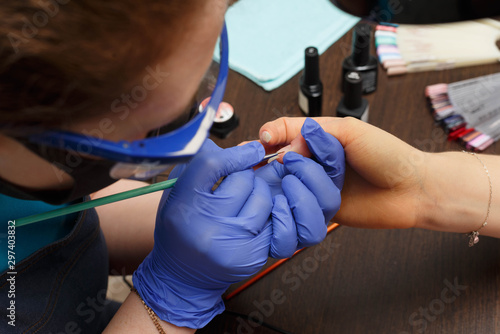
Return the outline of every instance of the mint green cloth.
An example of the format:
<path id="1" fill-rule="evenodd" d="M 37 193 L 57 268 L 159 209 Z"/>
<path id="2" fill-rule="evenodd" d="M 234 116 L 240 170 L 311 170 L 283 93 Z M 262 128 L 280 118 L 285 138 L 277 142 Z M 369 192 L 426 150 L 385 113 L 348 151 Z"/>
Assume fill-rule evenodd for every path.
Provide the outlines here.
<path id="1" fill-rule="evenodd" d="M 356 24 L 360 19 L 347 14 L 338 9 L 327 0 L 241 0 L 229 8 L 226 17 L 229 40 L 229 64 L 230 68 L 244 75 L 266 90 L 273 90 L 287 81 L 304 67 L 304 49 L 309 46 L 315 46 L 322 53 Z M 219 49 L 214 52 L 214 58 L 218 61 Z"/>

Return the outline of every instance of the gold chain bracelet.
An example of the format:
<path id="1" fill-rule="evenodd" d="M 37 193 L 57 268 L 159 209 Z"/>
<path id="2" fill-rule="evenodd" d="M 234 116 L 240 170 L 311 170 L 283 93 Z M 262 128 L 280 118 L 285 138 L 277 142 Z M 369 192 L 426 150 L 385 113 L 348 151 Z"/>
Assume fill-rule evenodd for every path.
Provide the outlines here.
<path id="1" fill-rule="evenodd" d="M 144 301 L 138 292 L 135 288 L 132 288 L 131 291 L 135 293 L 139 298 L 143 304 L 153 322 L 159 333 L 163 334 L 167 334 L 166 333 L 162 327 L 156 314 Z"/>
<path id="2" fill-rule="evenodd" d="M 478 161 L 480 162 L 484 169 L 487 175 L 489 184 L 489 196 L 487 212 L 484 222 L 478 230 L 467 233 L 467 235 L 469 238 L 469 247 L 473 246 L 479 242 L 479 231 L 484 227 L 487 225 L 487 221 L 489 217 L 491 205 L 492 197 L 492 184 L 490 175 L 489 171 L 486 166 L 480 158 L 475 153 L 471 152 L 463 151 L 465 153 L 475 156 Z"/>

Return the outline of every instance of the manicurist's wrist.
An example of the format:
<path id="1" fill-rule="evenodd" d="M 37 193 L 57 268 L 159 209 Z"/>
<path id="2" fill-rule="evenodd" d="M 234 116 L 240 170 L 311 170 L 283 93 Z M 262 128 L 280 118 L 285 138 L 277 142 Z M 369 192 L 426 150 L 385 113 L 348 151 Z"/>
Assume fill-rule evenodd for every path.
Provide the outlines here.
<path id="1" fill-rule="evenodd" d="M 134 287 L 146 306 L 152 309 L 161 321 L 162 320 L 179 327 L 185 327 L 195 329 L 202 328 L 207 324 L 217 315 L 223 312 L 224 306 L 221 296 L 227 287 L 215 288 L 208 290 L 197 287 L 192 284 L 188 284 L 177 279 L 167 272 L 158 273 L 154 263 L 152 260 L 153 256 L 151 253 L 134 273 L 133 278 Z"/>
<path id="2" fill-rule="evenodd" d="M 181 327 L 159 319 L 155 313 L 145 305 L 140 296 L 136 292 L 131 292 L 105 330 L 104 334 L 121 333 L 134 333 L 169 334 L 190 334 L 195 333 L 196 329 Z"/>

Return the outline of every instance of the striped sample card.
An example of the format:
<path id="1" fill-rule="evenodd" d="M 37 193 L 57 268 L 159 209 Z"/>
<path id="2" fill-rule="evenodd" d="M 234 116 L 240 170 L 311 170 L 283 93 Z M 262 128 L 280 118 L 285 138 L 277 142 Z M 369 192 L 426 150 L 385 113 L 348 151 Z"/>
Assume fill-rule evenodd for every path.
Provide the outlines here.
<path id="1" fill-rule="evenodd" d="M 438 70 L 492 63 L 500 61 L 500 51 L 496 45 L 496 41 L 500 39 L 500 22 L 492 19 L 480 19 L 480 20 L 428 25 L 378 25 L 375 34 L 375 43 L 379 60 L 389 76 L 398 75 L 414 72 Z"/>
<path id="2" fill-rule="evenodd" d="M 500 138 L 500 93 L 500 73 L 494 74 L 456 82 L 448 84 L 443 83 L 432 85 L 426 87 L 425 93 L 429 101 L 434 119 L 441 125 L 448 135 L 448 139 L 453 140 L 457 140 L 469 150 L 478 151 L 482 151 L 488 147 Z"/>

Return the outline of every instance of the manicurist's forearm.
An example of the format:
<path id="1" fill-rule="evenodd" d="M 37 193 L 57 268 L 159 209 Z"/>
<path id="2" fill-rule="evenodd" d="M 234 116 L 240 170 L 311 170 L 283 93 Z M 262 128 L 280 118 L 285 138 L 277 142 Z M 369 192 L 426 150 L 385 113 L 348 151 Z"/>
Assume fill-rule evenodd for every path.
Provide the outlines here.
<path id="1" fill-rule="evenodd" d="M 419 221 L 418 227 L 441 231 L 467 233 L 478 230 L 484 222 L 488 211 L 488 204 L 490 196 L 490 179 L 492 189 L 491 204 L 489 210 L 488 224 L 480 231 L 481 235 L 500 237 L 500 157 L 496 156 L 477 154 L 477 156 L 462 152 L 449 152 L 443 153 L 429 154 L 423 167 L 423 182 L 420 214 L 424 218 Z M 487 167 L 490 176 L 489 180 L 483 164 Z"/>
<path id="2" fill-rule="evenodd" d="M 134 271 L 152 249 L 154 242 L 153 238 L 157 207 L 162 194 L 161 191 L 152 193 L 102 206 L 96 208 L 98 213 L 101 227 L 106 239 L 110 261 L 110 272 L 115 275 L 130 274 Z M 145 186 L 147 184 L 139 181 L 121 180 L 112 185 L 94 194 L 93 199 L 123 192 Z"/>
<path id="3" fill-rule="evenodd" d="M 128 333 L 132 334 L 137 333 L 145 334 L 149 333 L 154 334 L 158 334 L 159 332 L 139 297 L 136 293 L 131 293 L 122 305 L 104 332 L 108 334 L 117 333 Z M 167 334 L 188 334 L 193 333 L 197 330 L 183 327 L 179 327 L 164 321 L 158 319 L 160 325 Z"/>

